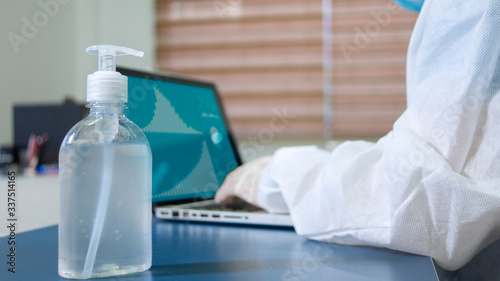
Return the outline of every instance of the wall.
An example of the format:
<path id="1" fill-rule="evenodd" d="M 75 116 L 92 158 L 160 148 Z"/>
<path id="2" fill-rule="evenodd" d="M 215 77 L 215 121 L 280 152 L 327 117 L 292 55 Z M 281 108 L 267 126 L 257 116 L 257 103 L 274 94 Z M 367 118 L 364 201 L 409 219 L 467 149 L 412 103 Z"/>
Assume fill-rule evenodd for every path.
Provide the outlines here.
<path id="1" fill-rule="evenodd" d="M 0 0 L 0 145 L 9 145 L 13 143 L 12 110 L 14 104 L 60 103 L 66 97 L 71 97 L 81 102 L 85 102 L 86 88 L 86 76 L 97 69 L 97 58 L 84 53 L 87 46 L 98 44 L 116 44 L 138 49 L 146 53 L 145 58 L 119 58 L 118 63 L 122 66 L 144 69 L 155 69 L 155 5 L 153 0 L 110 0 L 106 1 L 90 0 L 81 1 L 69 0 L 35 0 L 22 1 Z"/>

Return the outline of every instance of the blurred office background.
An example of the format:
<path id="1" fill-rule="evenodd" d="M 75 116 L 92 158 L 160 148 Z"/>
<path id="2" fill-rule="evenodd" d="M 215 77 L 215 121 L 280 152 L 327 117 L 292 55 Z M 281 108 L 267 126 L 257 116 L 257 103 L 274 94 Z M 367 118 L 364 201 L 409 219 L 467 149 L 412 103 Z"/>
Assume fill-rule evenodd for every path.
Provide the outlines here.
<path id="1" fill-rule="evenodd" d="M 0 24 L 0 77 L 1 93 L 0 114 L 0 144 L 7 145 L 13 143 L 12 110 L 14 104 L 61 103 L 66 97 L 84 104 L 86 89 L 86 76 L 97 69 L 97 58 L 84 53 L 87 46 L 97 44 L 117 44 L 145 51 L 145 58 L 125 57 L 118 59 L 118 65 L 147 70 L 156 70 L 179 73 L 217 82 L 232 126 L 239 141 L 274 147 L 284 144 L 320 143 L 333 139 L 368 139 L 375 140 L 389 132 L 394 122 L 405 109 L 405 66 L 407 46 L 418 14 L 403 10 L 390 0 L 188 0 L 113 0 L 103 1 L 45 0 L 15 1 L 1 0 Z M 285 126 L 277 128 L 269 123 L 283 114 L 291 116 Z"/>
<path id="2" fill-rule="evenodd" d="M 178 73 L 216 82 L 232 126 L 240 144 L 246 147 L 242 151 L 245 160 L 271 153 L 280 146 L 314 144 L 330 149 L 335 143 L 330 140 L 361 139 L 375 140 L 390 131 L 394 122 L 405 109 L 405 66 L 407 47 L 418 14 L 403 10 L 390 0 L 121 0 L 30 0 L 22 1 L 0 0 L 0 141 L 0 147 L 13 146 L 13 109 L 15 105 L 57 105 L 68 99 L 84 105 L 86 97 L 86 77 L 97 69 L 97 58 L 84 53 L 87 46 L 98 44 L 112 44 L 125 46 L 145 51 L 145 58 L 125 57 L 118 59 L 118 64 L 125 67 Z M 17 177 L 19 205 L 20 232 L 57 223 L 58 190 L 57 177 L 36 178 Z M 5 202 L 0 201 L 0 209 L 6 210 Z"/>
<path id="3" fill-rule="evenodd" d="M 87 75 L 97 70 L 97 57 L 84 53 L 87 46 L 99 44 L 111 44 L 122 45 L 141 50 L 146 53 L 144 58 L 119 58 L 120 65 L 144 69 L 155 69 L 156 65 L 155 4 L 153 0 L 119 0 L 106 1 L 88 0 L 84 1 L 66 0 L 34 0 L 20 1 L 0 0 L 0 98 L 0 145 L 12 144 L 13 132 L 12 122 L 13 104 L 51 104 L 62 103 L 66 97 L 85 104 Z"/>
<path id="4" fill-rule="evenodd" d="M 327 137 L 344 138 L 377 138 L 385 135 L 405 108 L 405 67 L 407 46 L 417 14 L 405 11 L 390 0 L 260 0 L 170 1 L 157 1 L 157 61 L 160 69 L 173 71 L 217 81 L 236 133 L 240 137 L 252 136 L 267 126 L 275 111 L 286 107 L 289 113 L 296 116 L 284 130 L 275 133 L 280 138 L 299 139 L 322 138 L 326 129 Z M 325 122 L 325 101 L 332 110 L 331 122 Z M 331 88 L 324 84 L 329 80 Z M 331 71 L 325 68 L 331 64 Z"/>

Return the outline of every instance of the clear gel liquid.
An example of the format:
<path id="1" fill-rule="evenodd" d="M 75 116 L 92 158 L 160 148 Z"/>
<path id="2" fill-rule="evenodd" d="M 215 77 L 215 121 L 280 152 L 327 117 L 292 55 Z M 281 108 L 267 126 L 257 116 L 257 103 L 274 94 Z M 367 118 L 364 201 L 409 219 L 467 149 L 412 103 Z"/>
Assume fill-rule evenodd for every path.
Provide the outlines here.
<path id="1" fill-rule="evenodd" d="M 60 209 L 59 232 L 59 275 L 66 278 L 81 279 L 87 277 L 82 274 L 87 259 L 93 230 L 97 218 L 100 214 L 105 217 L 92 269 L 91 278 L 125 274 L 147 270 L 151 265 L 152 248 L 151 229 L 151 157 L 149 144 L 117 144 L 110 143 L 97 145 L 69 145 L 61 147 L 60 156 Z M 99 199 L 102 195 L 103 175 L 104 170 L 110 171 L 109 199 L 104 212 L 97 214 Z M 105 169 L 104 165 L 111 165 L 111 168 Z M 104 158 L 111 154 L 111 159 Z"/>

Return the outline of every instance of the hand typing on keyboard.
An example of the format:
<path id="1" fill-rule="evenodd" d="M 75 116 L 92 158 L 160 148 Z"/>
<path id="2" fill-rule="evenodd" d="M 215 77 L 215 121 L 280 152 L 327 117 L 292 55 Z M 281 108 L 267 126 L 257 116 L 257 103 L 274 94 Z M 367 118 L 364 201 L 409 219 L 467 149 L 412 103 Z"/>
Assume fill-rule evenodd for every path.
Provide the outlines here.
<path id="1" fill-rule="evenodd" d="M 257 206 L 258 190 L 260 178 L 271 159 L 270 155 L 265 157 L 258 158 L 243 165 L 237 168 L 228 175 L 222 185 L 219 189 L 215 196 L 215 200 L 218 204 L 227 205 L 235 204 L 241 199 L 249 203 Z"/>

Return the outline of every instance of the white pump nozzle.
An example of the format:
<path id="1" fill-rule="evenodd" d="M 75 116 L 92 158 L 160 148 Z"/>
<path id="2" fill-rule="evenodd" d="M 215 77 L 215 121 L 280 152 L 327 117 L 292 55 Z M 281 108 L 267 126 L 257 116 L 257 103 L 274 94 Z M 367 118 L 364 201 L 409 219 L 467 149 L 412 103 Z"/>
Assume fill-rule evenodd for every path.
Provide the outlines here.
<path id="1" fill-rule="evenodd" d="M 132 55 L 140 57 L 144 56 L 144 52 L 135 50 L 133 49 L 119 46 L 109 45 L 95 45 L 87 48 L 86 51 L 89 54 L 94 54 L 99 55 L 99 64 L 98 71 L 116 71 L 116 56 L 128 55 Z"/>
<path id="2" fill-rule="evenodd" d="M 92 74 L 88 75 L 87 92 L 87 101 L 98 101 L 127 102 L 128 98 L 127 89 L 127 77 L 122 75 L 116 71 L 116 56 L 131 55 L 142 57 L 145 53 L 129 48 L 111 45 L 95 45 L 87 48 L 86 52 L 90 54 L 95 54 L 99 56 L 99 66 L 98 70 Z"/>

